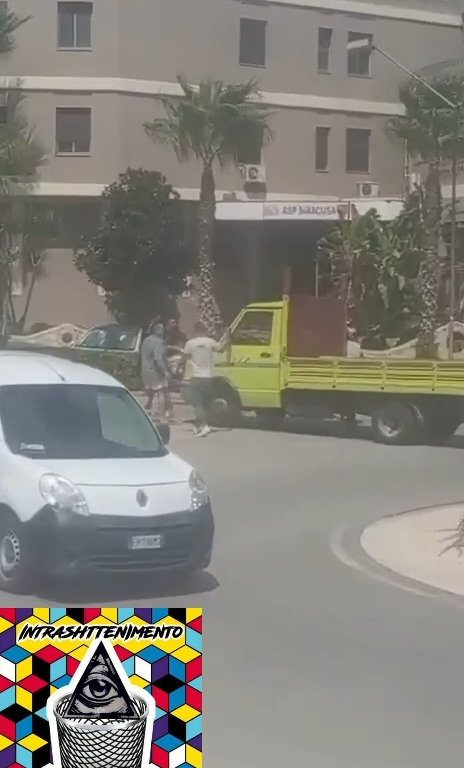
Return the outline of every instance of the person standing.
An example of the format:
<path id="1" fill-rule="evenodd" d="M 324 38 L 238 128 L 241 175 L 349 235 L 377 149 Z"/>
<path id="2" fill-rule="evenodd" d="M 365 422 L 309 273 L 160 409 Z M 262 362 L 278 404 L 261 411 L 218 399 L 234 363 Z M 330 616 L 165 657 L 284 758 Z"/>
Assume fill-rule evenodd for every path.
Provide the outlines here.
<path id="1" fill-rule="evenodd" d="M 166 325 L 165 336 L 165 342 L 168 347 L 182 348 L 183 349 L 187 340 L 185 334 L 181 330 L 177 318 L 172 318 L 167 321 Z"/>
<path id="2" fill-rule="evenodd" d="M 192 375 L 190 382 L 191 401 L 195 412 L 195 432 L 198 437 L 205 437 L 211 432 L 207 422 L 207 413 L 212 394 L 212 382 L 214 362 L 214 353 L 222 351 L 230 341 L 227 331 L 223 341 L 219 342 L 208 336 L 205 324 L 201 322 L 196 322 L 194 329 L 195 336 L 186 343 L 183 354 L 191 361 Z"/>
<path id="3" fill-rule="evenodd" d="M 172 408 L 169 391 L 169 372 L 166 357 L 166 349 L 164 339 L 164 326 L 158 319 L 150 324 L 148 334 L 143 342 L 141 350 L 141 373 L 146 395 L 145 410 L 155 419 L 154 404 L 155 396 L 157 397 L 159 413 L 170 421 L 172 414 Z"/>

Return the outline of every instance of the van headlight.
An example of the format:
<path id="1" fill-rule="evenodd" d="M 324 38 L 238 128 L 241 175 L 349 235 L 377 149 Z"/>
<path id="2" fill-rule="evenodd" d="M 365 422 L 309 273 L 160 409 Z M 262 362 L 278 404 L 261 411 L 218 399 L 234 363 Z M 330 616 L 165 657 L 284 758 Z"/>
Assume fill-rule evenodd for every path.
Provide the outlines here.
<path id="1" fill-rule="evenodd" d="M 55 509 L 62 511 L 69 511 L 77 514 L 86 516 L 90 514 L 85 498 L 79 489 L 71 482 L 65 478 L 58 475 L 51 474 L 47 474 L 42 476 L 39 482 L 39 489 L 42 496 L 47 503 Z"/>
<path id="2" fill-rule="evenodd" d="M 209 502 L 209 492 L 206 484 L 199 474 L 194 470 L 190 473 L 189 481 L 191 505 L 191 510 L 194 512 Z"/>

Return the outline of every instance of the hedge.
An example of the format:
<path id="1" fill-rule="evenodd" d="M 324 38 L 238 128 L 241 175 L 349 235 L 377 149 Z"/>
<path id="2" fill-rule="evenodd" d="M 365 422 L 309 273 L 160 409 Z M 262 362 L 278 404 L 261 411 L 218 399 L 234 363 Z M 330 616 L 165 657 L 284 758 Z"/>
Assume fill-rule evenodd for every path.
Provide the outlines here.
<path id="1" fill-rule="evenodd" d="M 143 389 L 139 367 L 139 358 L 120 353 L 108 352 L 90 352 L 76 348 L 42 347 L 15 343 L 6 345 L 8 349 L 26 351 L 54 356 L 80 362 L 103 371 L 112 376 L 130 390 L 137 391 Z"/>

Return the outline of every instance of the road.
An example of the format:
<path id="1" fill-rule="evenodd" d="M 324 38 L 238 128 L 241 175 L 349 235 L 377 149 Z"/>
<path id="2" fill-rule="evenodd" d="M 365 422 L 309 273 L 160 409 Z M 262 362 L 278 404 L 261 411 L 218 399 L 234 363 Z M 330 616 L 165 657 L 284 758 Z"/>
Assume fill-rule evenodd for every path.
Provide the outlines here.
<path id="1" fill-rule="evenodd" d="M 280 768 L 287 765 L 333 768 L 435 768 L 440 763 L 459 764 L 462 757 L 464 612 L 456 605 L 407 591 L 339 561 L 346 553 L 340 531 L 347 526 L 346 542 L 368 523 L 388 513 L 429 504 L 464 499 L 464 450 L 459 439 L 455 448 L 387 448 L 362 439 L 335 438 L 329 434 L 280 433 L 246 429 L 215 433 L 206 440 L 195 440 L 184 426 L 176 428 L 172 448 L 197 465 L 209 481 L 216 511 L 217 541 L 211 572 L 195 584 L 190 595 L 178 595 L 166 585 L 119 584 L 65 587 L 41 595 L 12 598 L 0 593 L 0 604 L 70 604 L 201 605 L 205 608 L 206 764 L 215 768 Z"/>

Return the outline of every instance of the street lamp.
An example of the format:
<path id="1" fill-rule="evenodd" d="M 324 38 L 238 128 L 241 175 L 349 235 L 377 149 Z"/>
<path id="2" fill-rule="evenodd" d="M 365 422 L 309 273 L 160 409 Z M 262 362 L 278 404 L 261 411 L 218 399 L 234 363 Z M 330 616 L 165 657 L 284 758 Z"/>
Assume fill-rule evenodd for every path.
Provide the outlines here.
<path id="1" fill-rule="evenodd" d="M 454 120 L 454 134 L 452 143 L 451 166 L 451 232 L 450 255 L 450 302 L 448 332 L 448 351 L 449 359 L 453 359 L 454 320 L 455 308 L 455 279 L 456 257 L 456 226 L 457 188 L 457 153 L 458 121 Z M 387 52 L 374 44 L 371 37 L 349 42 L 347 46 L 348 50 L 357 50 L 376 51 L 437 97 L 451 109 L 456 112 L 461 107 L 447 98 L 416 73 L 410 70 Z"/>

